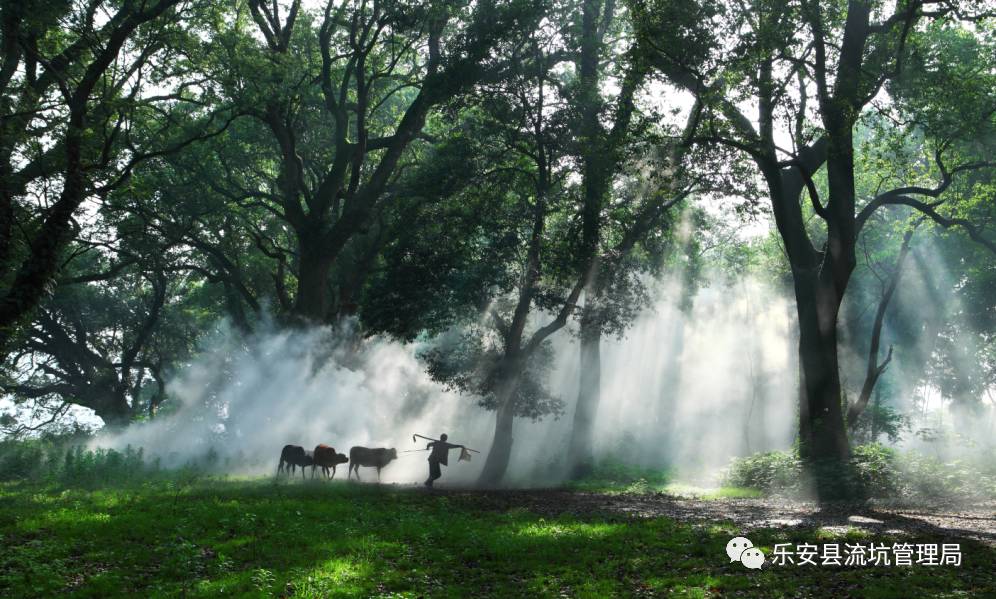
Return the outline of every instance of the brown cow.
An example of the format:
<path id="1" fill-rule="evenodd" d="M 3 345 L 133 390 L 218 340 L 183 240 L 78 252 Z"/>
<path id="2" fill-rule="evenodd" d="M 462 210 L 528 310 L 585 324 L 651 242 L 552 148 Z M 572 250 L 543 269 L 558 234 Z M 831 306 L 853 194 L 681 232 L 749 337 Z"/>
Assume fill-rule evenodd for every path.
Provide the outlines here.
<path id="1" fill-rule="evenodd" d="M 312 478 L 315 477 L 316 468 L 321 467 L 326 478 L 333 478 L 335 474 L 337 465 L 349 462 L 348 458 L 343 454 L 336 452 L 334 448 L 323 444 L 316 446 L 313 453 L 314 461 L 312 468 Z M 329 472 L 330 467 L 332 473 L 330 477 Z"/>

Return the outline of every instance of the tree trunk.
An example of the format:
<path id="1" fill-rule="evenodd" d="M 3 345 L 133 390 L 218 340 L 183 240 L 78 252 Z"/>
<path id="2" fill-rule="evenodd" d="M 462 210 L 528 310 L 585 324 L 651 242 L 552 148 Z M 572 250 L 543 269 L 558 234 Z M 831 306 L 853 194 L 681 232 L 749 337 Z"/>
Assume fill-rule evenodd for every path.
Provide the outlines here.
<path id="1" fill-rule="evenodd" d="M 131 415 L 130 411 L 122 411 L 116 408 L 109 408 L 107 409 L 95 412 L 104 422 L 104 431 L 119 429 L 125 428 L 131 421 Z"/>
<path id="2" fill-rule="evenodd" d="M 800 336 L 801 401 L 800 406 L 800 455 L 817 480 L 819 497 L 825 498 L 839 495 L 848 491 L 839 484 L 836 474 L 847 464 L 849 450 L 841 403 L 841 388 L 837 350 L 837 321 L 841 299 L 835 292 L 832 284 L 824 280 L 817 274 L 794 272 Z"/>
<path id="3" fill-rule="evenodd" d="M 675 431 L 674 421 L 677 411 L 677 404 L 681 399 L 679 395 L 682 383 L 682 371 L 681 362 L 684 351 L 684 339 L 685 319 L 682 313 L 675 320 L 670 339 L 661 355 L 663 372 L 662 378 L 664 383 L 650 416 L 652 420 L 652 432 L 647 441 L 653 449 L 650 457 L 663 464 L 670 460 L 673 448 L 671 444 Z"/>
<path id="4" fill-rule="evenodd" d="M 9 253 L 12 243 L 12 235 L 14 223 L 14 195 L 10 189 L 9 181 L 11 177 L 11 170 L 8 166 L 10 153 L 6 147 L 0 151 L 5 157 L 0 162 L 0 276 L 6 276 L 11 269 L 8 261 Z"/>
<path id="5" fill-rule="evenodd" d="M 302 243 L 299 263 L 297 291 L 294 308 L 294 315 L 307 321 L 318 323 L 325 322 L 328 310 L 328 292 L 331 261 L 316 249 L 311 249 L 310 244 Z"/>
<path id="6" fill-rule="evenodd" d="M 370 276 L 377 258 L 388 240 L 384 226 L 378 222 L 376 234 L 372 235 L 372 239 L 364 240 L 367 246 L 359 248 L 358 254 L 347 261 L 340 256 L 338 262 L 341 269 L 347 262 L 349 270 L 344 273 L 337 285 L 338 295 L 335 308 L 337 320 L 343 320 L 351 318 L 358 314 L 364 289 Z"/>
<path id="7" fill-rule="evenodd" d="M 905 233 L 894 272 L 879 302 L 874 320 L 867 364 L 865 380 L 858 398 L 855 403 L 850 406 L 847 413 L 847 425 L 853 428 L 864 410 L 879 379 L 892 360 L 892 347 L 890 346 L 887 356 L 883 362 L 879 363 L 878 357 L 885 315 L 902 275 L 903 266 L 908 254 L 914 229 L 910 229 Z"/>
<path id="8" fill-rule="evenodd" d="M 871 437 L 870 440 L 871 443 L 876 443 L 879 435 L 878 424 L 878 418 L 880 406 L 881 394 L 881 388 L 876 388 L 875 391 L 874 400 L 870 432 Z"/>
<path id="9" fill-rule="evenodd" d="M 78 404 L 91 409 L 103 420 L 106 429 L 125 428 L 132 420 L 132 409 L 128 402 L 128 390 L 126 384 L 122 383 L 113 369 L 109 369 L 94 378 L 88 389 L 78 397 Z"/>
<path id="10" fill-rule="evenodd" d="M 512 433 L 514 417 L 514 395 L 518 382 L 518 376 L 515 376 L 504 384 L 500 393 L 500 402 L 496 414 L 496 423 L 494 436 L 491 448 L 488 454 L 481 474 L 478 480 L 478 485 L 489 487 L 498 485 L 503 478 L 508 468 L 513 440 Z"/>
<path id="11" fill-rule="evenodd" d="M 600 396 L 600 349 L 601 329 L 588 315 L 583 315 L 581 320 L 580 363 L 579 389 L 570 442 L 568 457 L 568 476 L 577 479 L 591 473 L 594 467 L 594 457 L 592 449 L 594 429 Z"/>

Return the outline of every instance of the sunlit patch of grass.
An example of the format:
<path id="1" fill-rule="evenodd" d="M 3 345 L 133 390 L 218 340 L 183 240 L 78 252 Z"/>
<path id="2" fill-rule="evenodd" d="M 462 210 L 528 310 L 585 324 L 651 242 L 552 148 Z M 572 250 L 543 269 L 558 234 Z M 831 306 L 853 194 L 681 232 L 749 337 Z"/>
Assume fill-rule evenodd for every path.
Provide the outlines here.
<path id="1" fill-rule="evenodd" d="M 334 558 L 326 562 L 319 567 L 313 570 L 310 576 L 316 578 L 324 578 L 337 585 L 347 584 L 370 576 L 372 572 L 372 567 L 370 563 L 346 558 Z"/>
<path id="2" fill-rule="evenodd" d="M 514 534 L 525 537 L 540 538 L 555 538 L 576 540 L 582 542 L 600 539 L 619 532 L 620 524 L 574 522 L 568 523 L 557 521 L 548 522 L 541 517 L 538 521 L 530 522 L 517 528 Z"/>
<path id="3" fill-rule="evenodd" d="M 596 478 L 589 478 L 581 481 L 569 483 L 568 487 L 572 489 L 602 493 L 610 495 L 625 494 L 644 494 L 661 493 L 680 498 L 708 500 L 756 498 L 764 497 L 764 493 L 758 489 L 728 486 L 714 487 L 700 486 L 682 482 L 674 482 L 661 477 L 655 479 L 639 478 L 631 480 L 619 480 Z"/>
<path id="4" fill-rule="evenodd" d="M 703 487 L 682 483 L 671 483 L 662 488 L 662 492 L 678 497 L 706 500 L 750 498 L 759 498 L 763 496 L 762 492 L 756 489 L 724 486 L 720 487 Z"/>
<path id="5" fill-rule="evenodd" d="M 992 547 L 965 542 L 963 568 L 889 570 L 768 567 L 750 572 L 727 558 L 724 546 L 741 531 L 731 523 L 692 524 L 664 518 L 639 519 L 605 515 L 540 515 L 521 508 L 502 513 L 476 507 L 473 495 L 460 499 L 377 485 L 322 484 L 273 484 L 271 480 L 208 480 L 191 484 L 179 498 L 165 482 L 64 493 L 62 489 L 9 485 L 0 523 L 0 539 L 7 549 L 0 554 L 0 596 L 152 596 L 437 597 L 610 596 L 669 595 L 695 597 L 734 595 L 769 597 L 819 596 L 830 584 L 843 596 L 935 596 L 962 591 L 978 597 L 989 585 L 996 558 Z M 864 530 L 830 531 L 796 528 L 753 530 L 748 537 L 768 553 L 775 543 L 798 543 L 867 534 Z M 875 535 L 875 542 L 891 542 L 894 537 Z"/>
<path id="6" fill-rule="evenodd" d="M 70 508 L 60 508 L 43 513 L 37 520 L 24 520 L 23 527 L 26 531 L 35 528 L 46 528 L 57 527 L 64 524 L 105 524 L 111 521 L 111 517 L 109 513 L 104 512 Z"/>
<path id="7" fill-rule="evenodd" d="M 759 498 L 763 496 L 761 492 L 755 489 L 739 487 L 720 487 L 720 488 L 703 493 L 700 498 L 708 500 L 713 499 L 727 499 L 750 498 Z"/>
<path id="8" fill-rule="evenodd" d="M 842 537 L 844 540 L 853 541 L 860 541 L 869 539 L 874 536 L 870 530 L 857 526 L 850 526 Z"/>
<path id="9" fill-rule="evenodd" d="M 870 538 L 870 531 L 854 526 L 835 526 L 833 527 L 821 527 L 815 530 L 815 539 L 822 541 L 828 541 L 845 539 L 850 540 Z"/>
<path id="10" fill-rule="evenodd" d="M 652 492 L 660 492 L 672 481 L 672 473 L 668 470 L 657 469 L 634 466 L 622 461 L 608 460 L 597 465 L 594 470 L 582 479 L 569 482 L 567 486 L 572 489 L 610 494 L 626 493 L 637 494 Z"/>

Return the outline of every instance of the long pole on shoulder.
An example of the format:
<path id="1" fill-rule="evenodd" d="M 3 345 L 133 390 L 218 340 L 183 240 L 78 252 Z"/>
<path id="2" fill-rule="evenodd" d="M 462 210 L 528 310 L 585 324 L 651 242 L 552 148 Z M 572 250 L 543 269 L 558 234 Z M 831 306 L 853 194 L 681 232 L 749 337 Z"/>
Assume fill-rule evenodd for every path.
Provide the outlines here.
<path id="1" fill-rule="evenodd" d="M 415 438 L 420 438 L 431 441 L 438 442 L 439 440 L 428 437 L 418 434 L 413 434 L 413 443 L 417 442 Z M 481 453 L 480 451 L 468 448 L 464 448 L 470 451 L 476 453 Z"/>

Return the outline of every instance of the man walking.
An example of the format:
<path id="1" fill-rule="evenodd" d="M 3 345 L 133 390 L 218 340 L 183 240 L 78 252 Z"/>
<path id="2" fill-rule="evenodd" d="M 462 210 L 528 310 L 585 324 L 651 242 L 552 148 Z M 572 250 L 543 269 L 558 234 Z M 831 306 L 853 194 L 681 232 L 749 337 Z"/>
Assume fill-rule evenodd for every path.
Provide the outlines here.
<path id="1" fill-rule="evenodd" d="M 465 450 L 465 446 L 447 443 L 448 435 L 442 434 L 439 440 L 428 443 L 426 449 L 432 450 L 428 458 L 429 466 L 429 477 L 424 483 L 427 488 L 432 488 L 435 480 L 441 477 L 441 470 L 440 465 L 448 465 L 448 453 L 450 449 L 460 448 Z"/>

